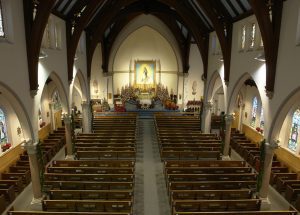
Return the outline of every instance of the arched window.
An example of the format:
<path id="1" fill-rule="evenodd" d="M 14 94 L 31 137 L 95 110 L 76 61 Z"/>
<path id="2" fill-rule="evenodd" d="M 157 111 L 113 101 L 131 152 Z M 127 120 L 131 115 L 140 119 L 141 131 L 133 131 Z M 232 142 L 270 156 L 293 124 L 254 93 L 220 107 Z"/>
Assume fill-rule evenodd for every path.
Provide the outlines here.
<path id="1" fill-rule="evenodd" d="M 246 25 L 243 25 L 241 31 L 242 29 L 241 36 L 241 49 L 244 50 L 245 49 L 246 37 Z"/>
<path id="2" fill-rule="evenodd" d="M 1 1 L 0 2 L 0 37 L 5 37 L 4 25 L 3 20 L 3 13 Z"/>
<path id="3" fill-rule="evenodd" d="M 249 48 L 252 49 L 253 49 L 255 45 L 255 41 L 256 27 L 255 23 L 251 23 L 250 33 L 250 37 L 249 40 L 250 38 Z"/>
<path id="4" fill-rule="evenodd" d="M 254 97 L 252 103 L 251 119 L 250 125 L 253 127 L 255 127 L 256 123 L 256 118 L 258 103 L 257 97 Z"/>
<path id="5" fill-rule="evenodd" d="M 263 131 L 264 127 L 264 117 L 263 108 L 261 108 L 260 122 L 260 127 Z"/>
<path id="6" fill-rule="evenodd" d="M 288 144 L 288 148 L 293 151 L 296 151 L 298 139 L 298 135 L 300 131 L 300 109 L 298 109 L 293 113 L 291 129 L 290 134 L 290 136 Z"/>
<path id="7" fill-rule="evenodd" d="M 3 144 L 1 143 L 6 143 L 8 142 L 7 127 L 6 122 L 6 118 L 5 114 L 1 108 L 0 109 L 0 143 Z"/>

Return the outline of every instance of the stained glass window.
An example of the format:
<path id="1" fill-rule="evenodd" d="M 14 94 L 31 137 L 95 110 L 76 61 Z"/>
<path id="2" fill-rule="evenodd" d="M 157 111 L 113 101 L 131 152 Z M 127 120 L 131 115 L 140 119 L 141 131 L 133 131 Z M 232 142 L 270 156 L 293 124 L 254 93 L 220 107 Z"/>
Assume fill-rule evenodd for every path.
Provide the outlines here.
<path id="1" fill-rule="evenodd" d="M 253 23 L 251 24 L 250 39 L 250 48 L 254 48 L 255 43 L 255 39 L 256 27 L 255 23 Z"/>
<path id="2" fill-rule="evenodd" d="M 4 37 L 5 35 L 4 29 L 3 16 L 2 8 L 1 1 L 0 2 L 0 37 Z"/>
<path id="3" fill-rule="evenodd" d="M 245 49 L 246 35 L 246 26 L 244 25 L 242 26 L 241 39 L 241 49 Z"/>
<path id="4" fill-rule="evenodd" d="M 263 108 L 261 108 L 260 122 L 260 127 L 263 131 L 264 127 L 264 117 Z"/>
<path id="5" fill-rule="evenodd" d="M 7 143 L 8 141 L 7 131 L 6 118 L 4 113 L 2 109 L 0 109 L 0 141 L 1 145 L 3 143 Z"/>
<path id="6" fill-rule="evenodd" d="M 298 135 L 300 131 L 300 109 L 297 109 L 293 114 L 292 120 L 292 124 L 291 128 L 289 141 L 288 144 L 288 148 L 293 151 L 296 151 L 298 142 Z"/>
<path id="7" fill-rule="evenodd" d="M 252 106 L 251 119 L 250 125 L 253 127 L 255 127 L 256 122 L 256 118 L 258 103 L 257 97 L 254 97 L 252 102 Z"/>

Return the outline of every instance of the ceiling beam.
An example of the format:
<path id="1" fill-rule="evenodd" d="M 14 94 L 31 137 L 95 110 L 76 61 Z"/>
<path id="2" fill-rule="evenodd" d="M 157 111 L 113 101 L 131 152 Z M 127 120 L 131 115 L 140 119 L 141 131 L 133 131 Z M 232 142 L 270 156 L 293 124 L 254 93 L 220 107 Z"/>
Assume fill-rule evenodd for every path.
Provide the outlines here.
<path id="1" fill-rule="evenodd" d="M 74 59 L 80 37 L 84 29 L 91 19 L 99 6 L 102 4 L 103 0 L 91 0 L 81 15 L 74 27 L 74 30 L 72 30 L 72 23 L 68 22 L 66 22 L 67 44 L 67 53 L 68 73 L 68 81 L 71 82 L 73 78 L 73 71 Z"/>
<path id="2" fill-rule="evenodd" d="M 257 0 L 249 0 L 252 7 L 260 28 L 262 39 L 264 44 L 264 48 L 266 64 L 266 84 L 265 88 L 266 90 L 266 94 L 270 99 L 273 97 L 275 81 L 276 73 L 276 69 L 278 53 L 279 42 L 281 25 L 282 14 L 283 4 L 283 0 L 271 0 L 271 5 L 266 5 L 265 1 Z M 270 10 L 272 14 L 272 20 L 269 14 Z"/>
<path id="3" fill-rule="evenodd" d="M 233 23 L 224 21 L 222 23 L 222 20 L 218 19 L 218 16 L 214 11 L 210 1 L 204 0 L 197 0 L 198 3 L 209 18 L 211 21 L 214 27 L 219 40 L 223 56 L 224 68 L 224 80 L 226 85 L 228 85 L 230 76 L 231 53 L 232 37 L 232 24 Z"/>
<path id="4" fill-rule="evenodd" d="M 34 96 L 37 94 L 38 86 L 38 68 L 39 56 L 43 35 L 51 12 L 56 2 L 52 0 L 44 0 L 39 3 L 36 8 L 36 14 L 34 18 L 33 15 L 34 6 L 32 2 L 33 1 L 23 0 L 23 4 L 24 16 L 26 40 L 27 54 L 28 67 L 30 87 L 31 95 Z"/>
<path id="5" fill-rule="evenodd" d="M 159 0 L 169 6 L 175 9 L 175 10 L 183 20 L 186 26 L 187 26 L 195 40 L 199 49 L 203 63 L 203 76 L 207 78 L 208 60 L 208 40 L 209 36 L 208 32 L 203 32 L 203 30 L 199 27 L 198 23 L 203 21 L 199 21 L 199 17 L 195 16 L 195 14 L 188 10 L 184 1 L 163 0 Z"/>
<path id="6" fill-rule="evenodd" d="M 243 4 L 242 4 L 241 0 L 236 0 L 236 1 L 242 10 L 244 14 L 247 10 Z"/>
<path id="7" fill-rule="evenodd" d="M 96 16 L 95 15 L 94 20 L 103 20 L 100 22 L 96 23 L 94 28 L 90 30 L 89 35 L 90 36 L 86 39 L 90 41 L 85 42 L 88 45 L 87 50 L 87 70 L 88 76 L 90 79 L 91 71 L 91 65 L 94 52 L 97 46 L 97 45 L 102 38 L 102 36 L 105 30 L 112 22 L 115 16 L 116 17 L 120 12 L 121 8 L 126 7 L 124 6 L 128 5 L 138 0 L 130 0 L 126 1 L 118 1 L 114 4 L 105 3 L 107 4 L 106 8 L 104 5 L 104 8 L 101 14 L 102 15 Z"/>

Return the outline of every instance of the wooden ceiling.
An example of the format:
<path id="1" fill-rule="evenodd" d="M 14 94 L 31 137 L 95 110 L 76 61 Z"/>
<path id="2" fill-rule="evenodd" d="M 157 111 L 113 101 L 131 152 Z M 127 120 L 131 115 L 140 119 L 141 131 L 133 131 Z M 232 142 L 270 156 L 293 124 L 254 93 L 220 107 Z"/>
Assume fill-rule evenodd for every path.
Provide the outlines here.
<path id="1" fill-rule="evenodd" d="M 41 27 L 40 31 L 44 33 L 45 22 L 50 12 L 65 20 L 67 33 L 68 74 L 69 80 L 72 80 L 74 58 L 79 40 L 83 31 L 85 31 L 87 36 L 87 65 L 88 77 L 90 77 L 91 64 L 94 51 L 99 41 L 102 46 L 102 58 L 103 63 L 102 67 L 104 72 L 108 72 L 108 60 L 112 45 L 118 34 L 132 19 L 141 14 L 151 14 L 155 16 L 168 26 L 174 35 L 180 48 L 183 65 L 183 72 L 188 72 L 189 68 L 189 53 L 191 43 L 196 43 L 200 51 L 204 68 L 204 79 L 206 79 L 208 60 L 208 51 L 209 33 L 215 31 L 218 37 L 224 61 L 224 76 L 225 82 L 229 81 L 231 54 L 232 26 L 234 22 L 253 14 L 263 16 L 262 20 L 258 20 L 259 25 L 268 25 L 264 27 L 270 28 L 268 18 L 269 10 L 278 9 L 283 0 L 55 0 L 23 0 L 24 4 L 24 9 L 26 30 Z M 44 20 L 34 23 L 34 17 L 27 15 L 33 14 L 34 9 L 38 10 L 37 14 Z M 26 32 L 27 41 L 32 33 L 34 37 L 34 32 Z M 30 48 L 30 40 L 26 45 Z M 269 38 L 275 36 L 270 34 Z M 269 58 L 267 52 L 265 57 Z M 275 29 L 268 29 L 269 32 Z M 43 36 L 38 35 L 38 39 Z M 252 10 L 256 7 L 256 11 Z M 262 31 L 262 35 L 266 32 Z M 37 54 L 33 54 L 35 58 Z"/>

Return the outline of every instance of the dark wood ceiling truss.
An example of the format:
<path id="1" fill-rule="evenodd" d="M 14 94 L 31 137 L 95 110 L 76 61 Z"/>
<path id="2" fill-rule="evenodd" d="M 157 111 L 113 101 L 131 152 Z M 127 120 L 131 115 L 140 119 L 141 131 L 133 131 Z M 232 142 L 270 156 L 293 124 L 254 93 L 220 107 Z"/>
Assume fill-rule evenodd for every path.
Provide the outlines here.
<path id="1" fill-rule="evenodd" d="M 31 95 L 34 96 L 36 95 L 38 88 L 38 68 L 39 56 L 43 35 L 52 9 L 55 5 L 57 1 L 49 0 L 44 0 L 35 5 L 34 1 L 24 0 L 23 1 L 24 16 L 25 28 L 26 42 L 29 79 Z M 35 12 L 35 18 L 34 15 L 34 10 Z"/>
<path id="2" fill-rule="evenodd" d="M 269 98 L 272 98 L 273 96 L 275 81 L 278 52 L 279 41 L 281 24 L 282 12 L 283 4 L 283 0 L 271 0 L 267 1 L 257 0 L 249 0 L 252 7 L 260 28 L 262 39 L 264 44 L 264 48 L 266 64 L 266 93 Z"/>

